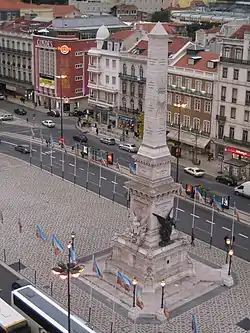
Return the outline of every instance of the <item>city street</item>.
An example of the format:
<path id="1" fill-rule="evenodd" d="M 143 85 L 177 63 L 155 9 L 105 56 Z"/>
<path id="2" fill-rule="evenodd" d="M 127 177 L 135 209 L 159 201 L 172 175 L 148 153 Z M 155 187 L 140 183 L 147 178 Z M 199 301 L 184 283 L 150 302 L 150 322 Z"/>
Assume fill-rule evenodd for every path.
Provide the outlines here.
<path id="1" fill-rule="evenodd" d="M 56 175 L 62 178 L 62 162 L 64 159 L 64 175 L 65 179 L 71 182 L 75 181 L 76 184 L 100 195 L 116 202 L 124 206 L 128 206 L 128 200 L 124 183 L 127 178 L 98 165 L 88 163 L 80 158 L 76 158 L 69 154 L 63 153 L 54 149 L 52 154 L 48 148 L 44 148 L 42 156 L 42 167 L 43 169 Z M 191 234 L 193 219 L 195 223 L 195 237 L 209 243 L 211 234 L 212 210 L 206 209 L 196 205 L 194 213 L 192 203 L 180 199 L 178 205 L 178 210 L 175 214 L 177 219 L 177 228 L 187 234 Z M 248 226 L 235 222 L 234 234 L 236 238 L 235 243 L 235 254 L 243 259 L 250 260 L 250 230 Z M 232 230 L 232 220 L 215 212 L 212 236 L 213 235 L 212 241 L 213 245 L 224 250 L 224 237 L 231 234 Z M 13 146 L 20 141 L 12 140 L 12 144 L 7 144 L 3 142 L 0 146 L 0 152 L 8 155 L 17 157 L 29 163 L 30 161 L 30 155 L 20 153 L 15 151 Z M 40 146 L 36 144 L 32 144 L 33 149 L 31 161 L 32 165 L 40 166 Z"/>

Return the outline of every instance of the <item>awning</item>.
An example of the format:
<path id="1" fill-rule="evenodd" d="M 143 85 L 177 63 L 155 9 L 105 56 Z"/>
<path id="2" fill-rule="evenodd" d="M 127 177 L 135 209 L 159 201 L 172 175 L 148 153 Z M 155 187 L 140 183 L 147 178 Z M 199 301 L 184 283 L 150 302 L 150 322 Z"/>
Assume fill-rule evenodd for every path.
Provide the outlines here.
<path id="1" fill-rule="evenodd" d="M 204 137 L 203 138 L 200 134 L 196 139 L 196 135 L 193 133 L 183 132 L 183 130 L 180 134 L 180 142 L 185 144 L 191 146 L 195 147 L 196 146 L 201 149 L 204 149 L 208 144 L 211 140 L 210 138 Z M 172 130 L 167 134 L 167 138 L 176 141 L 178 141 L 178 130 Z M 196 145 L 196 141 L 197 139 L 197 143 Z"/>

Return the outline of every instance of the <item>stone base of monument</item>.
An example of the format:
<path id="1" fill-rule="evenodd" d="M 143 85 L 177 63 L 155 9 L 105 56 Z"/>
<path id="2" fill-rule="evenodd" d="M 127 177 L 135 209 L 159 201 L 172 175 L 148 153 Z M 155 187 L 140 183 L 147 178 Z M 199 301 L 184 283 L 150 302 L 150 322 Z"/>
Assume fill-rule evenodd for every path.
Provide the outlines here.
<path id="1" fill-rule="evenodd" d="M 103 299 L 112 309 L 112 303 L 115 302 L 115 312 L 118 306 L 124 309 L 119 311 L 127 314 L 132 320 L 138 319 L 138 321 L 143 320 L 144 323 L 151 323 L 152 319 L 162 321 L 167 319 L 161 308 L 161 287 L 160 282 L 157 289 L 156 284 L 153 289 L 149 291 L 144 289 L 144 287 L 140 280 L 140 276 L 137 276 L 138 283 L 137 287 L 142 288 L 141 299 L 143 303 L 143 310 L 137 306 L 133 309 L 133 286 L 127 291 L 117 284 L 117 280 L 116 275 L 111 272 L 105 272 L 106 262 L 111 259 L 109 255 L 97 258 L 98 265 L 103 276 L 103 279 L 97 277 L 93 271 L 93 266 L 92 262 L 84 262 L 85 268 L 85 274 L 79 279 L 86 284 L 90 286 L 95 291 L 94 295 L 99 294 L 98 300 Z M 164 302 L 166 301 L 168 310 L 171 318 L 171 311 L 211 291 L 225 283 L 222 279 L 222 269 L 218 269 L 212 268 L 197 260 L 189 258 L 189 262 L 193 265 L 193 274 L 178 279 L 176 278 L 171 282 L 166 281 Z M 134 274 L 127 274 L 128 278 L 132 280 Z M 140 267 L 137 271 L 139 273 Z"/>
<path id="2" fill-rule="evenodd" d="M 228 275 L 229 264 L 225 264 L 222 268 L 221 271 L 221 275 L 223 283 L 224 286 L 228 287 L 232 287 L 234 285 L 234 281 L 232 275 Z"/>

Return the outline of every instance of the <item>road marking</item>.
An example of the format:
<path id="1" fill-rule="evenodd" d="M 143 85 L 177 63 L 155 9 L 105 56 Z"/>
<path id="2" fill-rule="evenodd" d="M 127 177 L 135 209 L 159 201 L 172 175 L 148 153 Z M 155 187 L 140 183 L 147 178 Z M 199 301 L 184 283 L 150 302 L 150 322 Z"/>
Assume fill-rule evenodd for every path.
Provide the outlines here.
<path id="1" fill-rule="evenodd" d="M 199 230 L 205 233 L 209 234 L 211 233 L 201 228 L 197 227 L 194 228 L 198 230 Z"/>
<path id="2" fill-rule="evenodd" d="M 125 188 L 127 190 L 129 188 L 125 186 L 122 187 Z"/>
<path id="3" fill-rule="evenodd" d="M 222 229 L 224 229 L 228 231 L 230 231 L 232 230 L 228 228 L 223 226 Z"/>
<path id="4" fill-rule="evenodd" d="M 104 177 L 100 177 L 101 179 L 106 180 L 108 179 Z"/>
<path id="5" fill-rule="evenodd" d="M 214 225 L 215 223 L 211 221 L 207 220 L 206 221 L 206 222 Z"/>
<path id="6" fill-rule="evenodd" d="M 186 212 L 184 210 L 177 207 L 176 206 L 176 210 L 182 212 Z"/>
<path id="7" fill-rule="evenodd" d="M 1 141 L 1 142 L 12 146 L 16 146 L 16 144 L 2 140 Z"/>
<path id="8" fill-rule="evenodd" d="M 238 244 L 234 243 L 233 245 L 245 250 L 248 251 L 248 248 L 246 248 Z"/>
<path id="9" fill-rule="evenodd" d="M 198 218 L 199 220 L 200 217 L 196 215 L 191 213 L 190 215 L 194 217 L 194 218 Z"/>
<path id="10" fill-rule="evenodd" d="M 65 161 L 61 160 L 60 161 L 61 163 L 65 163 Z"/>
<path id="11" fill-rule="evenodd" d="M 37 152 L 37 150 L 33 149 L 32 150 L 33 152 Z"/>
<path id="12" fill-rule="evenodd" d="M 74 167 L 75 167 L 75 165 L 71 163 L 69 163 L 69 166 Z"/>
<path id="13" fill-rule="evenodd" d="M 40 154 L 44 155 L 48 155 L 46 153 L 43 152 Z"/>
<path id="14" fill-rule="evenodd" d="M 95 173 L 89 172 L 89 174 L 93 175 L 94 177 L 95 175 Z"/>
<path id="15" fill-rule="evenodd" d="M 78 168 L 83 171 L 84 171 L 84 168 Z"/>
<path id="16" fill-rule="evenodd" d="M 248 239 L 248 236 L 247 236 L 243 234 L 239 233 L 238 235 L 244 238 Z"/>
<path id="17" fill-rule="evenodd" d="M 110 182 L 116 185 L 118 185 L 118 183 L 114 181 L 112 181 Z"/>

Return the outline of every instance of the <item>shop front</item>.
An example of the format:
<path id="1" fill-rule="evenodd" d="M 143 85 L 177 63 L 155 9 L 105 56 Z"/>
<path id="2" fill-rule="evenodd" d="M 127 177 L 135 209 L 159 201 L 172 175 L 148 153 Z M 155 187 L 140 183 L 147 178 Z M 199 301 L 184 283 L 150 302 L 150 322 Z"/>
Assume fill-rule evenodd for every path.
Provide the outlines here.
<path id="1" fill-rule="evenodd" d="M 135 118 L 133 117 L 119 116 L 118 121 L 118 127 L 122 129 L 128 130 L 132 132 L 134 132 L 135 124 Z"/>
<path id="2" fill-rule="evenodd" d="M 244 151 L 243 150 L 232 147 L 225 147 L 224 149 L 223 164 L 224 168 L 223 169 L 224 173 L 235 178 L 239 181 L 243 181 L 248 180 L 250 179 L 250 152 Z"/>

